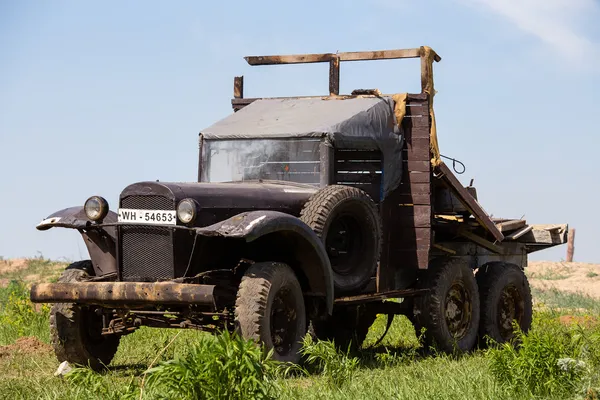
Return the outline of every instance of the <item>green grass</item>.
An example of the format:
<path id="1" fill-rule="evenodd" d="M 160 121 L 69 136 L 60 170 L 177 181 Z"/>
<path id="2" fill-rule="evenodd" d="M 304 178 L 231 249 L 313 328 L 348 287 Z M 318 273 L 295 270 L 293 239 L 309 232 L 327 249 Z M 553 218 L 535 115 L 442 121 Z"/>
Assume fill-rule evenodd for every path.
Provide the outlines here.
<path id="1" fill-rule="evenodd" d="M 600 300 L 591 297 L 582 293 L 563 292 L 555 288 L 544 289 L 532 288 L 531 291 L 536 304 L 545 308 L 558 309 L 564 313 L 571 313 L 576 315 L 585 314 L 600 315 Z"/>
<path id="2" fill-rule="evenodd" d="M 359 354 L 336 353 L 328 343 L 306 343 L 306 357 L 314 360 L 288 374 L 284 374 L 285 367 L 270 363 L 236 338 L 223 339 L 192 330 L 164 330 L 145 328 L 123 338 L 109 372 L 97 374 L 85 369 L 79 370 L 65 378 L 53 377 L 58 364 L 50 348 L 34 352 L 0 351 L 0 398 L 15 399 L 116 399 L 139 398 L 143 379 L 145 399 L 197 397 L 199 392 L 206 398 L 235 398 L 235 391 L 247 383 L 240 380 L 243 376 L 255 376 L 259 382 L 253 391 L 243 393 L 245 398 L 320 399 L 453 399 L 460 398 L 479 399 L 582 398 L 600 388 L 600 328 L 598 324 L 588 327 L 562 325 L 558 320 L 561 315 L 587 315 L 597 322 L 600 317 L 600 301 L 580 294 L 570 294 L 552 290 L 533 290 L 536 306 L 533 329 L 527 337 L 520 338 L 524 346 L 516 350 L 507 346 L 490 350 L 480 350 L 459 357 L 426 353 L 420 347 L 412 326 L 405 317 L 396 317 L 388 335 L 378 346 L 372 347 L 385 329 L 386 317 L 380 315 L 370 330 L 363 348 Z M 0 288 L 0 345 L 13 345 L 20 336 L 31 336 L 49 344 L 48 307 L 34 307 L 27 299 L 26 286 L 14 281 L 8 287 Z M 202 385 L 230 390 L 211 396 L 211 391 Z M 149 367 L 153 368 L 154 379 L 145 374 Z M 241 367 L 239 362 L 251 362 L 250 367 Z M 241 368 L 247 368 L 243 374 L 236 374 Z"/>

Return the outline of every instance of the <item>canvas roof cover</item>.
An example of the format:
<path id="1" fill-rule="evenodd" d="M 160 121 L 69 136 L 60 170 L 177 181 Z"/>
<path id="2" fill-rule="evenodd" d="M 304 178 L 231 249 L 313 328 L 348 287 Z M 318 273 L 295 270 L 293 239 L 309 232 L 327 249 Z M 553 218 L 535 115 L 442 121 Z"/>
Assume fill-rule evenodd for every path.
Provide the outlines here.
<path id="1" fill-rule="evenodd" d="M 230 115 L 200 132 L 205 140 L 259 139 L 308 138 L 320 137 L 324 139 L 325 143 L 336 148 L 364 149 L 381 150 L 384 163 L 383 186 L 383 198 L 400 184 L 401 176 L 403 138 L 394 114 L 394 100 L 390 97 L 369 97 L 339 98 L 326 97 L 322 98 L 303 98 L 261 99 L 253 102 L 239 111 Z"/>

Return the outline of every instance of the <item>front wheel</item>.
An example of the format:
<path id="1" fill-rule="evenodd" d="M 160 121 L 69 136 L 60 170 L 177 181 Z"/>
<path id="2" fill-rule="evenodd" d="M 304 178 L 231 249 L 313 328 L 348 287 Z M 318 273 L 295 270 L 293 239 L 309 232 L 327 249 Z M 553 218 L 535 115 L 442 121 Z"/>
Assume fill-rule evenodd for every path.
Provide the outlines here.
<path id="1" fill-rule="evenodd" d="M 252 339 L 264 345 L 267 350 L 273 350 L 273 359 L 280 361 L 298 363 L 300 359 L 301 342 L 306 333 L 306 316 L 304 300 L 301 287 L 292 269 L 286 264 L 275 262 L 263 262 L 254 264 L 247 270 L 241 281 L 236 300 L 235 316 L 238 332 L 246 339 Z"/>
<path id="2" fill-rule="evenodd" d="M 77 364 L 87 366 L 94 370 L 100 370 L 111 362 L 118 348 L 120 337 L 113 335 L 102 336 L 102 318 L 94 313 L 89 307 L 71 303 L 56 303 L 51 307 L 50 316 L 50 326 L 51 342 L 57 357 L 60 362 L 66 361 L 72 364 Z M 84 260 L 72 264 L 63 272 L 58 282 L 76 282 L 84 280 L 88 277 L 87 271 L 93 271 L 91 260 Z"/>

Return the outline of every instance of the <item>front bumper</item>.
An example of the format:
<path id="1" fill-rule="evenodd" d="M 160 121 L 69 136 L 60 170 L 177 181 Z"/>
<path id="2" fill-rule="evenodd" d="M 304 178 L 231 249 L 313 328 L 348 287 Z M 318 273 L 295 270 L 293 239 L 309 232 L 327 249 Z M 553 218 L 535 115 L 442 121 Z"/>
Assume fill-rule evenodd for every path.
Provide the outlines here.
<path id="1" fill-rule="evenodd" d="M 30 298 L 33 303 L 73 303 L 107 305 L 119 307 L 160 305 L 170 305 L 187 306 L 191 305 L 207 307 L 216 309 L 217 287 L 213 285 L 176 283 L 170 282 L 145 283 L 141 282 L 75 282 L 73 283 L 50 283 L 34 284 L 31 289 Z"/>

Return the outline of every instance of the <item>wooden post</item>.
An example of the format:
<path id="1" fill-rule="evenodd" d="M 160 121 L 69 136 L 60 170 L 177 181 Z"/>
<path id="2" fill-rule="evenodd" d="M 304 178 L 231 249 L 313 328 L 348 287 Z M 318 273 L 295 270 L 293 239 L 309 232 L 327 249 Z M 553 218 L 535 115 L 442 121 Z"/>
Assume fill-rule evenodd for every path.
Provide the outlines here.
<path id="1" fill-rule="evenodd" d="M 575 229 L 571 228 L 568 233 L 567 242 L 568 245 L 567 250 L 567 262 L 573 262 L 574 251 L 575 247 L 574 245 L 575 237 Z"/>
<path id="2" fill-rule="evenodd" d="M 329 87 L 330 95 L 339 95 L 339 82 L 340 76 L 339 78 L 340 68 L 340 61 L 339 57 L 335 56 L 330 60 L 329 79 Z"/>
<path id="3" fill-rule="evenodd" d="M 242 99 L 243 97 L 243 85 L 244 87 L 243 80 L 243 76 L 238 76 L 234 77 L 234 98 L 238 99 Z"/>

